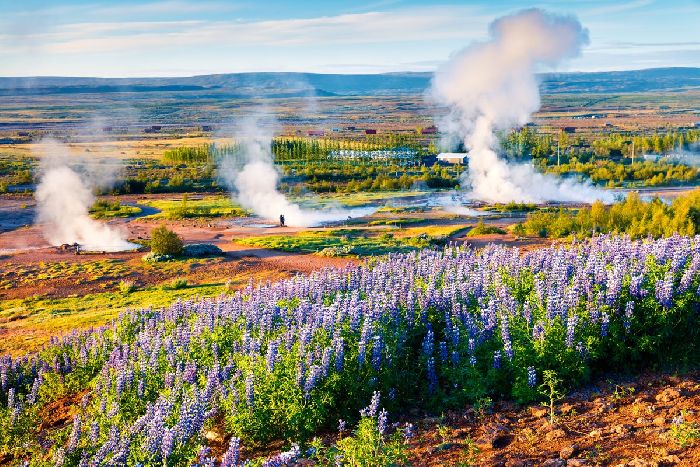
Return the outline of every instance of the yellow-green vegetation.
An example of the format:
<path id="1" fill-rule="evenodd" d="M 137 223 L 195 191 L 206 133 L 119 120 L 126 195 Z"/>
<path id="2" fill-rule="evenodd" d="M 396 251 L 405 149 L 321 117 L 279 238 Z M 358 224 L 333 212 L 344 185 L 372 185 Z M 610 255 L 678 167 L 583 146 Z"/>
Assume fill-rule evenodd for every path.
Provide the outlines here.
<path id="1" fill-rule="evenodd" d="M 484 206 L 484 210 L 502 212 L 514 212 L 533 211 L 538 209 L 538 206 L 536 204 L 526 203 L 508 202 L 510 203 L 498 203 L 490 205 Z"/>
<path id="2" fill-rule="evenodd" d="M 12 263 L 6 263 L 0 273 L 0 289 L 9 289 L 20 286 L 29 286 L 56 279 L 72 277 L 82 282 L 92 280 L 118 278 L 129 273 L 130 269 L 121 259 L 105 259 L 88 262 L 65 262 L 26 264 L 21 265 Z"/>
<path id="3" fill-rule="evenodd" d="M 426 222 L 426 219 L 418 218 L 396 218 L 394 219 L 381 219 L 370 221 L 367 225 L 374 226 L 384 225 L 391 226 L 402 227 L 408 225 L 421 223 Z"/>
<path id="4" fill-rule="evenodd" d="M 563 163 L 559 166 L 551 165 L 546 167 L 546 172 L 562 175 L 573 173 L 587 175 L 591 181 L 604 184 L 610 187 L 621 186 L 627 184 L 641 186 L 656 186 L 689 183 L 697 180 L 700 173 L 697 168 L 686 165 L 663 160 L 657 162 L 653 161 L 636 162 L 632 164 L 626 164 L 609 160 L 582 162 L 573 157 L 569 163 Z"/>
<path id="5" fill-rule="evenodd" d="M 493 225 L 486 225 L 483 220 L 479 220 L 476 226 L 467 233 L 467 237 L 473 237 L 481 235 L 500 234 L 504 234 L 506 233 L 503 229 Z"/>
<path id="6" fill-rule="evenodd" d="M 248 245 L 285 251 L 308 253 L 314 253 L 325 256 L 361 256 L 378 255 L 394 252 L 410 251 L 426 247 L 443 245 L 449 239 L 467 227 L 462 225 L 438 226 L 416 227 L 401 229 L 343 229 L 306 231 L 293 235 L 273 235 L 243 238 L 234 240 L 238 243 Z"/>
<path id="7" fill-rule="evenodd" d="M 624 233 L 634 238 L 667 236 L 676 233 L 683 235 L 694 235 L 700 231 L 700 189 L 696 189 L 675 199 L 670 205 L 657 198 L 647 202 L 643 201 L 636 192 L 630 193 L 624 201 L 608 206 L 596 201 L 590 208 L 583 208 L 578 210 L 564 209 L 531 213 L 518 230 L 529 235 L 558 238 L 574 234 L 586 236 L 596 233 Z"/>
<path id="8" fill-rule="evenodd" d="M 203 196 L 199 198 L 190 198 L 185 194 L 179 199 L 161 199 L 145 201 L 142 203 L 162 211 L 147 217 L 154 219 L 172 219 L 195 218 L 232 217 L 245 217 L 250 213 L 233 203 L 228 196 Z"/>
<path id="9" fill-rule="evenodd" d="M 102 199 L 96 201 L 90 209 L 89 211 L 92 217 L 98 219 L 122 217 L 123 218 L 130 217 L 141 213 L 141 209 L 137 206 L 123 205 L 117 200 L 112 202 Z"/>
<path id="10" fill-rule="evenodd" d="M 132 286 L 125 294 L 126 285 L 112 292 L 94 293 L 63 298 L 30 297 L 3 301 L 0 310 L 0 325 L 3 330 L 3 337 L 0 341 L 0 354 L 9 353 L 19 355 L 35 350 L 48 341 L 50 336 L 77 329 L 102 325 L 110 321 L 126 308 L 159 307 L 167 306 L 179 299 L 183 300 L 198 297 L 217 296 L 228 291 L 232 284 L 218 282 L 177 288 L 156 286 L 138 289 Z M 248 277 L 241 276 L 231 279 L 240 287 L 248 282 Z"/>

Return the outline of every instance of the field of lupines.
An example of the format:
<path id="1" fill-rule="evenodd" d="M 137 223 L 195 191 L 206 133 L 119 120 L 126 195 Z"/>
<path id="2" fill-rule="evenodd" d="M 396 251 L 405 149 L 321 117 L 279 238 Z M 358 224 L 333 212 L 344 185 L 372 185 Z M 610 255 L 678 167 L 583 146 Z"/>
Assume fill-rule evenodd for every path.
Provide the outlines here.
<path id="1" fill-rule="evenodd" d="M 528 252 L 493 245 L 479 251 L 458 247 L 394 255 L 359 266 L 326 270 L 277 283 L 249 287 L 228 297 L 177 303 L 168 308 L 127 311 L 109 326 L 56 338 L 38 354 L 16 359 L 0 359 L 0 451 L 7 461 L 40 465 L 239 465 L 239 446 L 256 446 L 277 438 L 303 446 L 318 432 L 357 422 L 362 407 L 387 427 L 386 411 L 395 415 L 412 406 L 435 412 L 474 402 L 486 396 L 526 402 L 542 398 L 538 389 L 544 371 L 553 370 L 570 388 L 586 381 L 592 374 L 659 367 L 689 368 L 698 364 L 700 335 L 700 236 L 637 241 L 622 237 L 601 236 L 587 241 Z M 49 410 L 68 410 L 73 422 L 55 429 L 41 423 Z M 205 434 L 211 430 L 224 434 L 228 453 L 211 453 Z M 291 451 L 267 461 L 267 465 L 282 465 L 302 452 L 295 445 Z"/>

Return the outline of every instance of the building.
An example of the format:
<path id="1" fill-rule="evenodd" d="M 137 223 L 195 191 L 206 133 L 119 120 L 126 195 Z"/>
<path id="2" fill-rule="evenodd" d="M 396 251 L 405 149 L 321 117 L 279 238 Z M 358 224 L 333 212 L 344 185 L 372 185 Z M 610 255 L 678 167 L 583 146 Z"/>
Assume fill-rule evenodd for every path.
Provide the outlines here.
<path id="1" fill-rule="evenodd" d="M 437 128 L 435 125 L 424 128 L 421 129 L 421 134 L 425 135 L 430 134 L 436 134 L 438 129 Z"/>
<path id="2" fill-rule="evenodd" d="M 334 150 L 329 152 L 329 158 L 335 159 L 354 160 L 384 160 L 407 161 L 417 161 L 418 152 L 410 148 L 402 147 L 385 150 Z"/>
<path id="3" fill-rule="evenodd" d="M 565 126 L 567 127 L 563 127 L 562 130 L 563 132 L 569 134 L 573 134 L 576 132 L 576 128 L 571 126 Z"/>
<path id="4" fill-rule="evenodd" d="M 377 134 L 377 130 L 375 129 L 366 129 L 365 132 L 365 134 L 370 135 L 375 135 Z"/>
<path id="5" fill-rule="evenodd" d="M 464 164 L 466 159 L 467 155 L 466 153 L 441 153 L 437 155 L 437 161 L 442 163 L 455 164 Z"/>
<path id="6" fill-rule="evenodd" d="M 324 134 L 325 134 L 323 130 L 309 130 L 307 133 L 308 136 L 324 136 Z"/>
<path id="7" fill-rule="evenodd" d="M 700 122 L 696 122 L 695 124 L 695 128 L 700 128 Z"/>

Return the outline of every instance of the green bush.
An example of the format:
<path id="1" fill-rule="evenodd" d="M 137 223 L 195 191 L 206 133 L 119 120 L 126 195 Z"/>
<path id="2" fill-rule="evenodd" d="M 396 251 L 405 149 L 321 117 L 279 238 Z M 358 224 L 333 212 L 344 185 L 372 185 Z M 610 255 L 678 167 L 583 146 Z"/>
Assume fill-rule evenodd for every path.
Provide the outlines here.
<path id="1" fill-rule="evenodd" d="M 179 256 L 183 250 L 183 242 L 177 234 L 163 225 L 154 229 L 151 234 L 151 243 L 150 243 L 152 252 L 158 255 L 164 255 Z"/>

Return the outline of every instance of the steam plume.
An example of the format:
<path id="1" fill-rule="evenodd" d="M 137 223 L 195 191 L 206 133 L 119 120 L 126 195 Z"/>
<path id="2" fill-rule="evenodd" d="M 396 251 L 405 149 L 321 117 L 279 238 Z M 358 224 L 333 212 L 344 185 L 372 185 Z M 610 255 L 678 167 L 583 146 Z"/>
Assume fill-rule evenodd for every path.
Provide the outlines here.
<path id="1" fill-rule="evenodd" d="M 561 61 L 578 56 L 583 45 L 588 44 L 588 33 L 575 17 L 555 15 L 538 9 L 530 9 L 495 20 L 489 27 L 489 39 L 485 42 L 475 43 L 460 51 L 436 73 L 433 79 L 431 93 L 435 100 L 449 108 L 449 116 L 439 125 L 448 132 L 461 138 L 468 149 L 469 170 L 462 175 L 463 186 L 471 186 L 471 197 L 490 202 L 540 202 L 548 200 L 573 201 L 587 201 L 609 197 L 605 193 L 590 186 L 562 180 L 539 173 L 529 164 L 510 164 L 498 156 L 494 131 L 525 124 L 540 105 L 540 97 L 535 72 L 538 67 L 556 67 Z"/>
<path id="2" fill-rule="evenodd" d="M 259 120 L 247 122 L 235 139 L 241 145 L 242 161 L 236 161 L 231 158 L 224 159 L 220 164 L 222 177 L 232 191 L 234 199 L 243 207 L 252 211 L 258 216 L 274 221 L 281 215 L 285 215 L 285 223 L 290 226 L 304 227 L 315 226 L 323 223 L 345 220 L 349 217 L 361 217 L 372 213 L 374 208 L 345 209 L 341 208 L 313 209 L 304 209 L 300 205 L 290 202 L 277 188 L 279 173 L 274 164 L 271 150 L 272 134 L 263 128 Z"/>
<path id="3" fill-rule="evenodd" d="M 44 154 L 41 160 L 41 177 L 35 193 L 37 204 L 37 220 L 41 225 L 44 237 L 50 244 L 55 245 L 79 243 L 83 249 L 93 251 L 121 251 L 134 249 L 138 246 L 127 241 L 122 233 L 105 224 L 92 219 L 89 215 L 89 209 L 94 201 L 93 188 L 101 184 L 105 184 L 109 178 L 108 170 L 100 170 L 94 165 L 80 163 L 81 169 L 91 171 L 88 175 L 82 174 L 70 167 L 66 149 L 57 141 L 43 141 L 40 148 Z M 87 182 L 92 179 L 93 183 Z"/>

